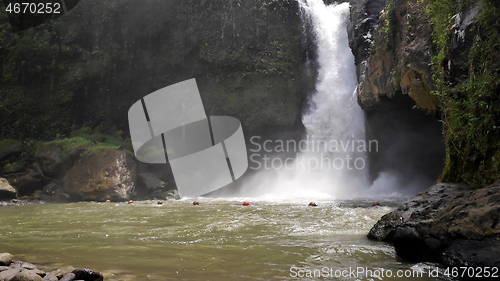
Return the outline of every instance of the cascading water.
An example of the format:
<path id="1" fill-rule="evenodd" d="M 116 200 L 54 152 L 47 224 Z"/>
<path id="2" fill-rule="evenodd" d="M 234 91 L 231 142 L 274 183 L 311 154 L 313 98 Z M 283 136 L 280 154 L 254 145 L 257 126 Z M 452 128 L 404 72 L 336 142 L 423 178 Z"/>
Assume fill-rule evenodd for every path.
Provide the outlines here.
<path id="1" fill-rule="evenodd" d="M 352 135 L 361 129 L 357 126 L 364 124 L 353 124 L 354 118 L 363 116 L 361 109 L 353 99 L 353 92 L 357 85 L 357 81 L 354 58 L 348 45 L 348 39 L 345 25 L 349 14 L 349 3 L 344 3 L 337 5 L 325 6 L 322 0 L 304 0 L 301 5 L 311 19 L 316 39 L 319 66 L 318 73 L 318 80 L 316 84 L 316 91 L 311 100 L 311 110 L 302 118 L 308 134 L 324 140 L 337 139 Z"/>
<path id="2" fill-rule="evenodd" d="M 251 195 L 263 195 L 281 197 L 308 197 L 325 196 L 344 197 L 351 196 L 367 186 L 367 166 L 365 152 L 372 148 L 376 149 L 365 142 L 363 113 L 356 101 L 355 92 L 357 81 L 353 54 L 348 45 L 348 39 L 346 25 L 349 15 L 349 3 L 325 5 L 322 0 L 299 0 L 306 21 L 311 24 L 317 46 L 318 74 L 315 89 L 309 104 L 310 108 L 302 119 L 307 131 L 307 137 L 305 141 L 307 149 L 301 150 L 292 164 L 285 160 L 275 161 L 280 165 L 275 165 L 274 159 L 270 158 L 266 167 L 268 171 L 261 172 L 251 180 L 245 193 L 249 191 Z M 291 146 L 287 145 L 288 151 Z"/>

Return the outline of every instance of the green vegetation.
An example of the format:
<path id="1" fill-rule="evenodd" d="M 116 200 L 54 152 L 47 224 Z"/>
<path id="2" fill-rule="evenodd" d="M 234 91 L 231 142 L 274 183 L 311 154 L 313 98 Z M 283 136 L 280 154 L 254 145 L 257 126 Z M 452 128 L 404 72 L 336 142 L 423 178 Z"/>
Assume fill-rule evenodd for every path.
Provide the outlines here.
<path id="1" fill-rule="evenodd" d="M 451 53 L 451 38 L 453 30 L 452 26 L 456 23 L 456 14 L 476 5 L 478 1 L 468 0 L 428 0 L 433 29 L 434 42 L 437 46 L 439 52 L 433 59 L 433 65 L 434 77 L 437 87 L 435 94 L 439 97 L 443 105 L 442 111 L 446 148 L 446 165 L 441 176 L 441 180 L 463 183 L 478 187 L 487 185 L 492 183 L 500 178 L 500 28 L 500 3 L 495 0 L 480 0 L 481 7 L 478 20 L 468 35 L 473 41 L 472 46 L 468 55 L 467 73 L 461 77 L 452 77 L 451 72 L 448 66 Z"/>
<path id="2" fill-rule="evenodd" d="M 0 140 L 0 149 L 2 149 L 11 145 L 15 144 L 22 145 L 22 143 L 16 140 L 12 139 L 2 139 L 4 140 Z"/>
<path id="3" fill-rule="evenodd" d="M 121 131 L 108 132 L 104 132 L 100 126 L 93 130 L 88 127 L 85 127 L 71 132 L 70 137 L 66 138 L 53 140 L 39 145 L 40 147 L 45 146 L 56 145 L 62 148 L 62 152 L 61 154 L 62 158 L 66 158 L 77 150 L 80 149 L 85 150 L 82 155 L 99 153 L 107 151 L 107 150 L 120 149 L 132 154 L 132 145 L 129 139 L 123 140 L 120 135 L 122 134 Z"/>
<path id="4" fill-rule="evenodd" d="M 383 18 L 382 26 L 385 37 L 387 40 L 385 45 L 384 48 L 385 51 L 388 51 L 394 48 L 394 39 L 396 35 L 398 21 L 395 6 L 396 6 L 394 2 L 390 1 L 388 5 L 386 7 L 383 12 L 384 20 Z"/>
<path id="5" fill-rule="evenodd" d="M 418 25 L 418 21 L 417 16 L 409 14 L 407 20 L 405 23 L 405 30 L 408 31 L 412 29 L 412 28 L 417 26 Z"/>
<path id="6" fill-rule="evenodd" d="M 159 89 L 187 79 L 196 78 L 207 114 L 216 115 L 230 115 L 240 119 L 250 135 L 289 129 L 300 121 L 300 111 L 307 92 L 301 83 L 307 79 L 301 78 L 302 50 L 301 45 L 302 27 L 299 16 L 289 12 L 297 7 L 295 2 L 287 0 L 217 1 L 177 0 L 168 1 L 148 0 L 139 1 L 121 0 L 82 0 L 70 13 L 55 20 L 15 34 L 11 32 L 6 13 L 0 13 L 0 82 L 0 139 L 10 138 L 26 141 L 42 141 L 75 137 L 70 133 L 76 129 L 88 127 L 93 130 L 123 132 L 113 138 L 105 141 L 118 146 L 122 139 L 128 138 L 128 108 L 142 97 Z M 92 136 L 92 141 L 100 142 L 101 136 Z M 253 115 L 262 115 L 258 123 L 253 119 Z"/>

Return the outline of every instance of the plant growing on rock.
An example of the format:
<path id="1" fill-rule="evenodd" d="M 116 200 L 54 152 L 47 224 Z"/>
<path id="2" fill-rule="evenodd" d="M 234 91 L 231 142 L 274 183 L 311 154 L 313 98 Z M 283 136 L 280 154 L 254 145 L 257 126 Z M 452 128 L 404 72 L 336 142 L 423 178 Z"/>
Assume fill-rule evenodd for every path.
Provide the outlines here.
<path id="1" fill-rule="evenodd" d="M 440 180 L 459 182 L 478 187 L 488 185 L 500 178 L 500 28 L 500 5 L 497 1 L 489 0 L 474 1 L 470 0 L 429 0 L 430 4 L 429 13 L 431 14 L 434 31 L 434 42 L 437 46 L 439 52 L 433 59 L 434 79 L 438 89 L 435 93 L 441 100 L 443 105 L 443 114 L 444 132 L 446 140 L 446 164 Z M 470 17 L 477 17 L 474 23 L 467 25 L 462 20 L 466 15 Z M 465 53 L 465 63 L 461 64 L 457 60 Z"/>

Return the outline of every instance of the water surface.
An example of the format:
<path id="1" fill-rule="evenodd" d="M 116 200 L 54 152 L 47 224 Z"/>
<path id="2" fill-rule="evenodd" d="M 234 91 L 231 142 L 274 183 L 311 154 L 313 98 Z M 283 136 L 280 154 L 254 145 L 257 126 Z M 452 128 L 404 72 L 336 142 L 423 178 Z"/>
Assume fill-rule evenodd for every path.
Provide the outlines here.
<path id="1" fill-rule="evenodd" d="M 381 268 L 394 270 L 416 268 L 422 269 L 430 265 L 408 263 L 398 259 L 392 246 L 386 243 L 370 241 L 366 237 L 367 232 L 382 215 L 392 210 L 396 204 L 385 202 L 383 207 L 371 208 L 371 201 L 355 200 L 347 201 L 329 200 L 317 202 L 319 207 L 309 207 L 304 200 L 287 201 L 265 200 L 251 200 L 251 205 L 247 207 L 241 205 L 243 198 L 224 199 L 199 199 L 201 205 L 193 206 L 190 200 L 167 201 L 162 205 L 157 205 L 156 201 L 143 201 L 132 204 L 122 203 L 94 203 L 46 204 L 0 207 L 0 250 L 10 252 L 20 259 L 54 268 L 69 265 L 92 268 L 103 272 L 108 280 L 276 280 L 291 279 L 292 267 L 320 270 L 325 267 L 335 269 L 346 269 L 353 267 Z M 405 278 L 409 280 L 437 280 L 434 278 Z M 304 278 L 303 280 L 323 280 L 332 278 Z M 383 280 L 400 280 L 397 278 L 383 278 Z M 362 276 L 360 280 L 372 280 Z M 356 278 L 340 278 L 350 280 Z"/>

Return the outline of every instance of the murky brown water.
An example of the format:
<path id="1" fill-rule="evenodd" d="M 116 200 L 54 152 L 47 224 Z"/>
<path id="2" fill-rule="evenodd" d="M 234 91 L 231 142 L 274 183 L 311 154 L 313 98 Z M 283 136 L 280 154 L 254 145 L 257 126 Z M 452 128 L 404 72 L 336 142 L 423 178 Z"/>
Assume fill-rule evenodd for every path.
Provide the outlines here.
<path id="1" fill-rule="evenodd" d="M 372 202 L 354 201 L 320 201 L 317 207 L 308 207 L 306 202 L 251 201 L 251 207 L 241 207 L 242 198 L 225 199 L 200 199 L 201 206 L 192 206 L 191 200 L 169 201 L 159 207 L 154 200 L 131 203 L 93 203 L 47 204 L 0 207 L 0 250 L 11 252 L 16 258 L 51 267 L 58 267 L 69 265 L 92 268 L 103 272 L 108 280 L 287 280 L 299 274 L 298 268 L 343 270 L 351 267 L 382 268 L 393 271 L 411 269 L 424 269 L 431 265 L 407 263 L 396 258 L 393 248 L 389 244 L 367 240 L 366 234 L 379 217 L 390 211 L 392 207 L 369 207 Z M 324 280 L 337 279 L 324 275 L 318 278 L 305 278 L 302 280 Z M 436 280 L 436 278 L 405 278 L 405 280 Z M 360 280 L 378 280 L 364 277 L 359 275 Z M 401 278 L 393 277 L 382 280 L 401 280 Z M 342 278 L 338 280 L 355 280 L 355 278 Z"/>

